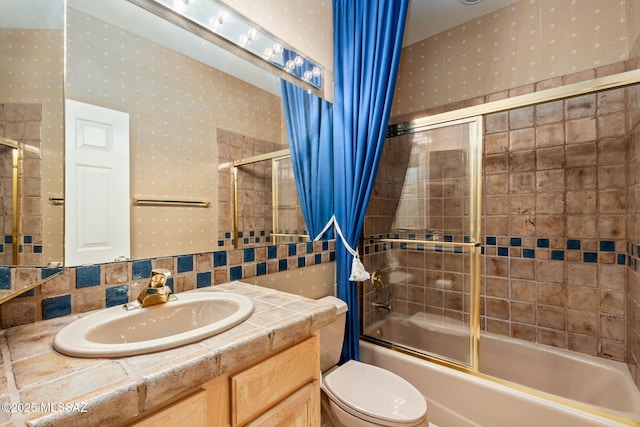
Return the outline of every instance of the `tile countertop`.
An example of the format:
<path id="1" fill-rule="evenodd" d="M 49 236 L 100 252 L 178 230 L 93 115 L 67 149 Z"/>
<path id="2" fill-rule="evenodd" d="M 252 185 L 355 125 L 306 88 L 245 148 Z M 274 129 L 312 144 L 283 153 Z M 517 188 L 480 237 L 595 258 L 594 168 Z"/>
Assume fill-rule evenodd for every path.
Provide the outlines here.
<path id="1" fill-rule="evenodd" d="M 215 377 L 300 341 L 334 320 L 336 315 L 335 307 L 303 297 L 241 282 L 232 282 L 190 292 L 229 291 L 251 297 L 256 310 L 247 321 L 221 334 L 189 345 L 149 354 L 128 357 L 95 359 L 68 357 L 55 351 L 52 346 L 55 334 L 63 327 L 81 316 L 69 316 L 11 328 L 0 332 L 0 350 L 2 373 L 0 377 L 0 426 L 48 426 L 52 425 L 105 426 L 126 424 L 141 413 L 161 407 L 178 396 L 195 389 Z"/>

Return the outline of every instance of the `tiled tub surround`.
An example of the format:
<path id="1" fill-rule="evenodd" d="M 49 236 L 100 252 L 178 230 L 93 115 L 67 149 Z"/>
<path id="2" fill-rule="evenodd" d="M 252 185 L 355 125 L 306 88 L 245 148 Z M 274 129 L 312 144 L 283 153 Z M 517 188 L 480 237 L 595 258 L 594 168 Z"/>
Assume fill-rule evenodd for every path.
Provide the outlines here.
<path id="1" fill-rule="evenodd" d="M 61 274 L 20 296 L 0 305 L 0 325 L 5 328 L 126 303 L 136 298 L 148 283 L 152 268 L 166 268 L 173 272 L 167 283 L 176 293 L 201 288 L 213 286 L 236 280 L 243 280 L 274 273 L 335 262 L 335 241 L 319 241 L 295 244 L 276 245 L 149 259 L 106 264 L 64 268 Z M 15 281 L 25 282 L 29 278 L 32 284 L 61 270 L 57 269 L 0 268 L 0 283 Z"/>
<path id="2" fill-rule="evenodd" d="M 52 347 L 53 338 L 60 329 L 78 317 L 72 316 L 49 320 L 4 330 L 0 336 L 0 353 L 2 357 L 2 372 L 0 376 L 0 402 L 17 404 L 50 403 L 86 403 L 86 413 L 74 412 L 60 412 L 10 413 L 0 410 L 0 422 L 4 425 L 61 425 L 94 426 L 123 425 L 144 412 L 161 407 L 175 398 L 190 392 L 211 379 L 296 343 L 335 320 L 335 307 L 302 297 L 240 282 L 231 282 L 208 289 L 210 291 L 233 292 L 251 297 L 256 310 L 248 320 L 226 332 L 190 345 L 146 355 L 109 359 L 87 359 L 68 357 L 55 352 Z"/>

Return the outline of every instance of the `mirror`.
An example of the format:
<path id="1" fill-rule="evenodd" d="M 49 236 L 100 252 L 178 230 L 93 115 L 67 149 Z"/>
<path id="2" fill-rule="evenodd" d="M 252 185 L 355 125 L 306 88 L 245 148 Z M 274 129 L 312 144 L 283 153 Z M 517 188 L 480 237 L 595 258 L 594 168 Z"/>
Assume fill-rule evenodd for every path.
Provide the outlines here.
<path id="1" fill-rule="evenodd" d="M 130 193 L 132 198 L 147 202 L 130 205 L 131 259 L 215 251 L 233 248 L 231 181 L 230 162 L 287 148 L 287 140 L 281 104 L 279 79 L 274 75 L 159 17 L 126 0 L 99 2 L 91 0 L 67 0 L 67 53 L 65 98 L 126 113 L 129 117 Z M 262 236 L 271 231 L 271 225 L 253 228 L 249 223 L 243 235 Z M 249 191 L 258 191 L 254 184 Z"/>
<path id="2" fill-rule="evenodd" d="M 64 0 L 32 0 L 26 1 L 0 0 L 0 55 L 3 59 L 0 69 L 0 135 L 3 140 L 16 145 L 12 155 L 2 147 L 2 177 L 1 181 L 3 232 L 0 243 L 0 265 L 42 266 L 63 261 L 63 207 L 56 202 L 63 196 L 63 150 Z M 4 160 L 5 155 L 10 157 L 17 156 L 16 170 L 18 183 L 14 184 L 11 175 L 12 163 Z M 18 214 L 14 221 L 9 215 Z M 9 190 L 14 197 L 7 197 Z"/>

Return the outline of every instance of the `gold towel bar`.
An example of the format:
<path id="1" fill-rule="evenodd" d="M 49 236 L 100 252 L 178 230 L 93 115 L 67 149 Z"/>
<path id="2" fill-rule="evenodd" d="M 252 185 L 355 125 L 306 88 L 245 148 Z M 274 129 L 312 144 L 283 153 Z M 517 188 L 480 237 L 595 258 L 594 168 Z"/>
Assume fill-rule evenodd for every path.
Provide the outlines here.
<path id="1" fill-rule="evenodd" d="M 180 206 L 203 207 L 208 208 L 212 204 L 208 201 L 192 201 L 176 200 L 154 199 L 144 199 L 132 198 L 132 204 L 140 206 Z"/>

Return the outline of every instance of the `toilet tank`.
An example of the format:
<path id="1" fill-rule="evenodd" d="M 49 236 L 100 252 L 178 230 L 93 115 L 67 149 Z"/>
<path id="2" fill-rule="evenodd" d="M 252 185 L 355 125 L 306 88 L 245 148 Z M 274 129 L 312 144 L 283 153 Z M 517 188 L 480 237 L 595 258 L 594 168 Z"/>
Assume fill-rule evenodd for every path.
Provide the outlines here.
<path id="1" fill-rule="evenodd" d="M 337 364 L 340 358 L 342 349 L 345 330 L 346 314 L 348 308 L 346 303 L 338 298 L 332 296 L 328 296 L 317 300 L 321 302 L 334 304 L 337 309 L 337 313 L 336 320 L 332 323 L 320 329 L 320 359 L 321 371 L 325 372 L 329 369 Z"/>

